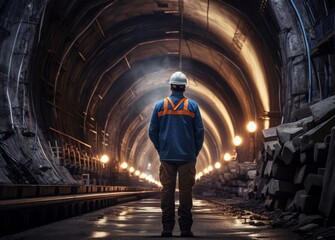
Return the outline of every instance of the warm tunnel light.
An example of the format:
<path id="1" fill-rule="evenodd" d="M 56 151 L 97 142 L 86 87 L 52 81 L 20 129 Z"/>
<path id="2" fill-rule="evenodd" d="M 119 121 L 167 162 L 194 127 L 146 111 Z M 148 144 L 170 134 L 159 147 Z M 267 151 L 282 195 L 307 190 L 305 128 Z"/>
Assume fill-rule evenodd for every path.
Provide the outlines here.
<path id="1" fill-rule="evenodd" d="M 220 162 L 216 162 L 215 165 L 216 170 L 217 169 L 221 168 L 221 163 Z"/>
<path id="2" fill-rule="evenodd" d="M 200 172 L 196 175 L 195 179 L 197 180 L 201 180 L 199 179 L 204 175 L 202 174 L 204 173 Z"/>
<path id="3" fill-rule="evenodd" d="M 133 173 L 135 171 L 134 167 L 130 167 L 129 170 L 130 173 Z"/>
<path id="4" fill-rule="evenodd" d="M 254 133 L 256 131 L 257 127 L 256 123 L 254 121 L 250 121 L 249 123 L 248 121 L 247 128 L 248 132 L 250 133 Z"/>
<path id="5" fill-rule="evenodd" d="M 242 141 L 241 137 L 239 136 L 235 136 L 235 138 L 233 140 L 234 145 L 237 146 L 241 145 Z"/>
<path id="6" fill-rule="evenodd" d="M 121 168 L 125 170 L 126 168 L 127 170 L 128 164 L 125 162 L 124 162 L 121 164 Z"/>
<path id="7" fill-rule="evenodd" d="M 135 173 L 136 176 L 139 176 L 140 175 L 140 171 L 138 170 L 136 170 Z"/>
<path id="8" fill-rule="evenodd" d="M 104 164 L 105 164 L 109 161 L 109 157 L 105 154 L 101 156 L 100 161 Z"/>
<path id="9" fill-rule="evenodd" d="M 211 166 L 209 166 L 208 169 L 209 172 L 213 171 L 213 167 Z"/>
<path id="10" fill-rule="evenodd" d="M 225 161 L 230 161 L 231 159 L 231 155 L 229 153 L 225 153 L 224 158 Z"/>
<path id="11" fill-rule="evenodd" d="M 147 177 L 147 174 L 143 173 L 140 175 L 140 179 L 141 177 L 142 179 Z"/>

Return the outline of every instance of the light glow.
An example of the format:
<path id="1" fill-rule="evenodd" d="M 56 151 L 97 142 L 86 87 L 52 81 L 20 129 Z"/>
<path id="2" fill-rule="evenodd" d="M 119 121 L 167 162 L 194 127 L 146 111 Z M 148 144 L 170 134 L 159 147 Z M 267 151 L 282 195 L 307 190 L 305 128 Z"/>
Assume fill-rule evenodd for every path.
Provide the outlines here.
<path id="1" fill-rule="evenodd" d="M 105 164 L 109 161 L 109 157 L 105 154 L 101 156 L 100 161 L 104 164 Z"/>
<path id="2" fill-rule="evenodd" d="M 254 121 L 250 121 L 249 123 L 248 121 L 247 128 L 248 132 L 250 133 L 254 133 L 256 131 L 257 127 L 256 123 Z"/>
<path id="3" fill-rule="evenodd" d="M 128 165 L 126 162 L 123 162 L 121 165 L 122 170 L 123 169 L 127 169 Z"/>
<path id="4" fill-rule="evenodd" d="M 140 175 L 141 180 L 142 179 L 143 179 L 147 177 L 147 174 L 143 173 Z"/>
<path id="5" fill-rule="evenodd" d="M 231 155 L 229 153 L 225 153 L 224 158 L 225 161 L 230 161 L 231 159 Z"/>
<path id="6" fill-rule="evenodd" d="M 233 142 L 235 146 L 239 146 L 242 142 L 242 140 L 240 136 L 235 136 L 234 140 L 233 141 Z"/>

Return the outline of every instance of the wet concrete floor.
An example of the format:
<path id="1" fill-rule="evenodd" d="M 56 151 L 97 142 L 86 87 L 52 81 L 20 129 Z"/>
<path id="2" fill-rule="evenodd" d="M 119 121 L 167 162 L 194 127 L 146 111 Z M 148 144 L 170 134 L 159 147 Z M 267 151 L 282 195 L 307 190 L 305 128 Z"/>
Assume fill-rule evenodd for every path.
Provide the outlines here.
<path id="1" fill-rule="evenodd" d="M 27 239 L 64 240 L 72 240 L 93 239 L 97 238 L 104 239 L 132 239 L 136 240 L 145 239 L 166 239 L 160 237 L 161 229 L 161 224 L 160 220 L 161 216 L 160 204 L 159 199 L 143 199 L 145 200 L 127 203 L 103 209 L 97 211 L 39 227 L 19 233 L 1 238 L 1 240 Z M 194 201 L 193 215 L 194 223 L 192 228 L 195 238 L 206 239 L 246 240 L 255 239 L 280 240 L 289 239 L 289 240 L 300 239 L 299 235 L 288 231 L 287 229 L 270 229 L 268 225 L 260 226 L 252 226 L 248 224 L 242 224 L 246 221 L 230 214 L 224 214 L 224 212 L 211 203 L 204 200 L 196 199 Z M 173 233 L 175 237 L 171 239 L 179 238 L 180 232 L 177 222 Z"/>

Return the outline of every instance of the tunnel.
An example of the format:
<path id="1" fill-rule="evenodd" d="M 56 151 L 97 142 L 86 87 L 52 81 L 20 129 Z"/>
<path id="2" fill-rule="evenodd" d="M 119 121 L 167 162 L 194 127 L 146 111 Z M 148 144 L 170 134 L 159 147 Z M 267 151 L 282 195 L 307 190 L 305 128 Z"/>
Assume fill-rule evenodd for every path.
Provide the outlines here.
<path id="1" fill-rule="evenodd" d="M 148 137 L 148 126 L 155 103 L 170 94 L 168 79 L 173 72 L 180 70 L 187 75 L 189 82 L 185 95 L 199 103 L 205 129 L 205 142 L 197 161 L 197 170 L 201 171 L 217 162 L 224 163 L 224 153 L 234 155 L 238 149 L 239 162 L 253 162 L 252 151 L 259 149 L 261 130 L 294 120 L 299 109 L 309 104 L 317 102 L 334 94 L 334 24 L 330 22 L 329 26 L 321 20 L 326 13 L 333 18 L 334 1 L 278 1 L 274 0 L 250 1 L 209 0 L 195 1 L 188 0 L 92 1 L 44 1 L 40 0 L 14 1 L 2 0 L 0 4 L 1 66 L 1 159 L 0 182 L 5 183 L 35 183 L 39 184 L 74 183 L 80 180 L 80 175 L 89 172 L 94 180 L 107 172 L 109 184 L 122 171 L 121 164 L 125 163 L 157 180 L 159 157 Z M 249 121 L 253 121 L 258 125 L 254 136 L 247 131 L 246 126 Z M 242 144 L 237 148 L 233 142 L 234 136 L 241 136 Z M 109 158 L 109 163 L 101 164 L 100 158 L 105 153 Z M 87 157 L 93 166 L 103 164 L 103 169 L 90 167 Z M 58 150 L 66 148 L 68 153 Z"/>
<path id="2" fill-rule="evenodd" d="M 149 137 L 149 126 L 155 104 L 171 94 L 169 79 L 176 71 L 184 72 L 188 82 L 184 96 L 198 103 L 204 127 L 204 144 L 196 160 L 195 209 L 195 233 L 203 237 L 212 236 L 221 239 L 224 234 L 230 239 L 247 239 L 279 237 L 293 239 L 288 231 L 257 230 L 244 224 L 251 210 L 231 210 L 231 205 L 246 199 L 245 204 L 260 204 L 275 217 L 272 223 L 263 214 L 265 210 L 252 216 L 256 222 L 265 219 L 270 226 L 307 226 L 320 231 L 313 239 L 335 239 L 335 232 L 321 232 L 321 227 L 335 226 L 335 192 L 332 187 L 335 183 L 335 2 L 330 0 L 75 0 L 0 0 L 0 223 L 0 237 L 43 224 L 80 215 L 80 223 L 87 222 L 79 229 L 75 218 L 69 225 L 60 222 L 61 226 L 69 226 L 68 236 L 110 237 L 117 236 L 146 237 L 159 229 L 159 201 L 153 197 L 159 194 L 162 186 L 159 180 L 160 157 Z M 63 231 L 39 229 L 46 240 L 51 233 L 56 234 L 53 239 L 65 237 Z M 227 217 L 224 221 L 214 224 L 221 216 L 235 216 L 238 211 L 243 212 L 239 218 Z M 91 211 L 100 211 L 103 207 L 108 211 L 82 216 Z M 92 223 L 100 229 L 91 232 Z M 131 201 L 137 202 L 127 205 L 121 205 Z M 31 240 L 37 236 L 33 230 Z M 112 231 L 107 222 L 113 225 Z"/>

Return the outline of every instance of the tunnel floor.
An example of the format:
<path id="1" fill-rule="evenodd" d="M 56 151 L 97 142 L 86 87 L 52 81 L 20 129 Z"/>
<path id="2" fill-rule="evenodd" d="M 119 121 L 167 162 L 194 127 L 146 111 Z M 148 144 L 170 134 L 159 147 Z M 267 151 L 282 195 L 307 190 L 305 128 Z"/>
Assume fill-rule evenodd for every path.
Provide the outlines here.
<path id="1" fill-rule="evenodd" d="M 72 240 L 101 238 L 104 239 L 164 239 L 160 237 L 161 229 L 160 219 L 161 215 L 159 199 L 144 199 L 139 201 L 122 204 L 75 217 L 65 220 L 42 226 L 19 233 L 1 238 L 2 239 L 46 239 L 50 240 L 59 239 L 70 239 Z M 301 237 L 296 234 L 285 229 L 270 229 L 268 225 L 260 226 L 252 226 L 247 224 L 243 224 L 244 219 L 238 219 L 235 215 L 227 214 L 212 203 L 199 199 L 195 199 L 193 211 L 194 223 L 192 228 L 195 238 L 208 239 L 271 239 L 275 240 L 280 239 L 300 239 Z M 173 233 L 176 239 L 181 234 L 177 223 Z"/>

